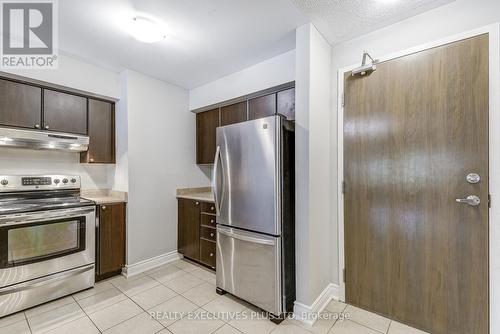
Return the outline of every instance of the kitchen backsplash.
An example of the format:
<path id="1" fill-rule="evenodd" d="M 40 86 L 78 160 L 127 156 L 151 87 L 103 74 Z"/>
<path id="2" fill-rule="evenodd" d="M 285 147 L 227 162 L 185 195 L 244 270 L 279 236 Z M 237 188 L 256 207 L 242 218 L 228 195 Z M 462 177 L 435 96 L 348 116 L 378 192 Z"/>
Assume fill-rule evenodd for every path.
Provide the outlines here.
<path id="1" fill-rule="evenodd" d="M 9 148 L 0 148 L 0 174 L 57 174 L 55 173 L 80 175 L 82 182 L 82 189 L 110 189 L 113 185 L 115 169 L 115 165 L 103 165 L 79 164 L 79 154 L 70 152 L 52 151 L 43 151 Z"/>

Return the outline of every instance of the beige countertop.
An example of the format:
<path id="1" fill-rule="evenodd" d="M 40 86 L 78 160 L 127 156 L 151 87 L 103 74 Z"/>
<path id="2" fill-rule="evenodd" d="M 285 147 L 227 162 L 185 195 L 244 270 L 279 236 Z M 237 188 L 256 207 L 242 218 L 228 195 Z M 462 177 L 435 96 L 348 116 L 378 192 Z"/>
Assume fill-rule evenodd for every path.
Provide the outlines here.
<path id="1" fill-rule="evenodd" d="M 214 197 L 210 187 L 204 187 L 200 188 L 189 188 L 177 189 L 176 193 L 176 197 L 178 198 L 182 198 L 196 200 L 206 202 L 214 202 Z"/>
<path id="2" fill-rule="evenodd" d="M 111 204 L 116 203 L 127 202 L 128 196 L 126 192 L 117 191 L 113 190 L 81 190 L 81 197 L 95 202 L 98 204 Z"/>

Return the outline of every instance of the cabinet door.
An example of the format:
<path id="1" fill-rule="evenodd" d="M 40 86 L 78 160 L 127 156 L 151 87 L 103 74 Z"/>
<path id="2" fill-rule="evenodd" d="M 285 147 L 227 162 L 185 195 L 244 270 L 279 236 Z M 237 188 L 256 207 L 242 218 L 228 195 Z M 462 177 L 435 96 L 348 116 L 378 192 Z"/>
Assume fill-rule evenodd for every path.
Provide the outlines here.
<path id="1" fill-rule="evenodd" d="M 247 120 L 247 101 L 242 102 L 238 103 L 227 106 L 221 108 L 221 126 L 228 125 L 236 123 L 243 122 Z"/>
<path id="2" fill-rule="evenodd" d="M 113 103 L 90 99 L 88 100 L 88 134 L 90 138 L 89 149 L 88 151 L 81 154 L 81 162 L 94 163 L 107 163 L 111 164 L 115 163 L 115 126 L 114 105 Z"/>
<path id="3" fill-rule="evenodd" d="M 51 90 L 44 90 L 44 128 L 53 131 L 87 135 L 87 98 Z"/>
<path id="4" fill-rule="evenodd" d="M 0 80 L 0 125 L 28 128 L 39 128 L 41 125 L 41 100 L 42 102 L 41 88 L 10 81 L 6 80 Z"/>
<path id="5" fill-rule="evenodd" d="M 196 114 L 196 164 L 213 164 L 216 148 L 216 129 L 219 125 L 219 108 Z"/>
<path id="6" fill-rule="evenodd" d="M 188 258 L 195 260 L 199 260 L 200 234 L 200 202 L 188 199 L 178 199 L 178 246 L 179 252 Z"/>
<path id="7" fill-rule="evenodd" d="M 105 274 L 121 270 L 125 263 L 126 220 L 125 217 L 125 203 L 119 203 L 117 204 L 103 205 L 99 206 L 99 242 L 98 257 L 99 263 L 98 267 L 100 276 Z"/>
<path id="8" fill-rule="evenodd" d="M 289 120 L 295 120 L 295 87 L 284 91 L 278 92 L 277 97 L 277 113 L 284 116 Z"/>
<path id="9" fill-rule="evenodd" d="M 269 95 L 263 96 L 249 100 L 249 120 L 252 120 L 266 117 L 271 116 L 276 114 L 276 94 L 271 94 Z"/>

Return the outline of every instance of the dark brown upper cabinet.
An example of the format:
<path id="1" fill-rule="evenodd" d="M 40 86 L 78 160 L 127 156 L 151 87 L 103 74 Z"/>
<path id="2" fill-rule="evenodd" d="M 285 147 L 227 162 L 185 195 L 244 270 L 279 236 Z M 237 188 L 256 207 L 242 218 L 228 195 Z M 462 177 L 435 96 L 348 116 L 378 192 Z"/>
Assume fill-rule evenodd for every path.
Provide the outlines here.
<path id="1" fill-rule="evenodd" d="M 295 88 L 290 88 L 292 89 L 285 90 L 277 93 L 277 113 L 284 116 L 289 120 L 295 120 Z"/>
<path id="2" fill-rule="evenodd" d="M 220 108 L 221 126 L 223 126 L 243 122 L 247 120 L 247 101 L 243 101 L 238 103 L 222 107 Z"/>
<path id="3" fill-rule="evenodd" d="M 214 160 L 216 148 L 216 129 L 219 125 L 219 108 L 207 111 L 196 114 L 196 164 L 212 164 Z"/>
<path id="4" fill-rule="evenodd" d="M 0 125 L 36 129 L 40 128 L 42 124 L 41 119 L 42 112 L 41 97 L 42 92 L 41 88 L 11 81 L 5 80 L 0 80 Z"/>
<path id="5" fill-rule="evenodd" d="M 249 109 L 248 116 L 249 120 L 252 120 L 266 117 L 271 116 L 276 114 L 276 94 L 269 94 L 271 95 L 266 95 L 249 100 Z"/>
<path id="6" fill-rule="evenodd" d="M 295 120 L 295 88 L 291 88 L 291 83 L 282 85 L 247 95 L 236 99 L 211 106 L 209 111 L 202 109 L 194 110 L 195 112 L 199 111 L 196 115 L 196 163 L 200 165 L 213 164 L 216 150 L 216 128 L 218 127 L 279 114 L 284 116 L 289 120 Z"/>
<path id="7" fill-rule="evenodd" d="M 88 134 L 90 138 L 89 148 L 87 152 L 82 152 L 81 154 L 80 161 L 84 163 L 106 163 L 110 164 L 115 163 L 115 117 L 114 104 L 100 100 L 88 99 Z"/>
<path id="8" fill-rule="evenodd" d="M 87 98 L 57 91 L 44 89 L 44 99 L 43 97 L 44 111 L 43 128 L 46 130 L 69 133 L 82 134 L 87 134 Z"/>

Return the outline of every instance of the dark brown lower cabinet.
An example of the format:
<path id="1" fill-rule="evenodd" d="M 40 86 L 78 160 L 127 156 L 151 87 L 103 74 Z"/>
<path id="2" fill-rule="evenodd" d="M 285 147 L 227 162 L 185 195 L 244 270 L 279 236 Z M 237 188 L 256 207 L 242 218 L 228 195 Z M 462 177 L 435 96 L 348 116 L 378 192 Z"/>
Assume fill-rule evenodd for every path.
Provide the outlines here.
<path id="1" fill-rule="evenodd" d="M 216 245 L 215 241 L 211 241 L 203 239 L 201 239 L 200 246 L 200 262 L 214 269 L 215 269 L 216 265 L 216 256 L 215 258 Z"/>
<path id="2" fill-rule="evenodd" d="M 96 281 L 120 274 L 122 269 L 125 264 L 126 238 L 126 203 L 117 203 L 113 204 L 98 205 L 97 209 L 98 221 L 96 229 Z"/>
<path id="3" fill-rule="evenodd" d="M 213 269 L 216 267 L 215 259 L 216 239 L 216 217 L 211 211 L 213 204 L 211 203 L 179 198 L 178 201 L 178 252 L 186 258 L 200 263 Z"/>

